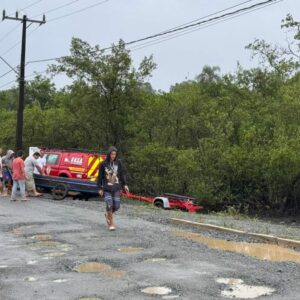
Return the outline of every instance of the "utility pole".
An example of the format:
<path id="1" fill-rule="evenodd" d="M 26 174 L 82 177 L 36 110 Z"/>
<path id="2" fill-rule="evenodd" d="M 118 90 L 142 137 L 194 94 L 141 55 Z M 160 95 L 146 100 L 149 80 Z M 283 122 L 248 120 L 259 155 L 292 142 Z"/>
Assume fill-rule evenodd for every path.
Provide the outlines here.
<path id="1" fill-rule="evenodd" d="M 26 37 L 27 23 L 37 23 L 41 25 L 46 23 L 45 16 L 43 14 L 43 21 L 28 19 L 26 15 L 24 15 L 20 19 L 17 11 L 15 17 L 6 16 L 5 10 L 3 10 L 3 15 L 2 20 L 9 19 L 7 20 L 22 21 L 22 35 L 21 58 L 20 66 L 19 87 L 19 97 L 17 117 L 16 140 L 16 150 L 21 150 L 23 147 L 23 114 L 25 102 L 25 64 L 26 44 Z"/>

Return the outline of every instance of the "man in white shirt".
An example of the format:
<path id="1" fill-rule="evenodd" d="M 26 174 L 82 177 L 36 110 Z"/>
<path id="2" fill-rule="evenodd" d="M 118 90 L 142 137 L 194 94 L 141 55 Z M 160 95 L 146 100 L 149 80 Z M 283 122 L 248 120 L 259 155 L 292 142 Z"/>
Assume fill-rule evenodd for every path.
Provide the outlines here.
<path id="1" fill-rule="evenodd" d="M 44 168 L 46 164 L 45 149 L 40 149 L 39 154 L 40 152 L 40 156 L 37 160 L 37 163 L 39 167 L 43 170 L 43 168 Z M 35 167 L 34 172 L 34 174 L 40 174 L 39 170 Z"/>

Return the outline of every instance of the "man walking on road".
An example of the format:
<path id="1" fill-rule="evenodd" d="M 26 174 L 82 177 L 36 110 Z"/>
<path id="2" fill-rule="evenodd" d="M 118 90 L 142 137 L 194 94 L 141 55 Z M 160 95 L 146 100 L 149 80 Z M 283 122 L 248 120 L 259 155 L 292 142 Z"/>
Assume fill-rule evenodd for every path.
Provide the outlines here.
<path id="1" fill-rule="evenodd" d="M 105 215 L 107 224 L 109 226 L 109 230 L 115 230 L 115 226 L 113 218 L 114 213 L 119 210 L 120 206 L 120 195 L 123 188 L 126 192 L 130 192 L 126 182 L 125 170 L 122 163 L 117 157 L 117 149 L 114 147 L 110 147 L 105 161 L 100 165 L 98 179 L 97 183 L 99 188 L 99 195 L 105 199 L 106 205 L 106 211 Z"/>
<path id="2" fill-rule="evenodd" d="M 11 196 L 11 201 L 16 201 L 17 199 L 17 195 L 18 189 L 19 187 L 21 198 L 21 200 L 25 201 L 29 199 L 26 198 L 25 191 L 25 167 L 23 159 L 23 153 L 20 149 L 17 153 L 17 157 L 13 160 L 12 166 L 13 174 L 13 186 Z"/>

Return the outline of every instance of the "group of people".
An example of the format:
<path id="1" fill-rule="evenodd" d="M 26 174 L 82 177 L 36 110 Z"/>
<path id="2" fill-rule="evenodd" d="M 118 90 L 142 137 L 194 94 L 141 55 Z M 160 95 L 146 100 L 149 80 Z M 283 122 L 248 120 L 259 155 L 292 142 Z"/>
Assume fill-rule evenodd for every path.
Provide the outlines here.
<path id="1" fill-rule="evenodd" d="M 11 186 L 11 201 L 16 201 L 19 195 L 23 201 L 28 201 L 28 196 L 40 196 L 41 194 L 37 192 L 34 180 L 34 173 L 40 174 L 44 175 L 44 166 L 46 165 L 45 150 L 41 149 L 28 156 L 24 162 L 23 151 L 19 150 L 16 154 L 13 150 L 8 150 L 5 156 L 1 157 L 3 151 L 0 147 L 0 195 L 7 196 Z M 115 225 L 113 215 L 120 207 L 120 198 L 122 190 L 128 194 L 129 190 L 126 179 L 125 172 L 122 162 L 117 158 L 117 149 L 114 147 L 110 147 L 105 161 L 101 163 L 97 182 L 99 190 L 99 195 L 104 198 L 106 205 L 106 210 L 105 217 L 109 230 L 115 230 Z"/>
<path id="2" fill-rule="evenodd" d="M 13 150 L 8 150 L 5 156 L 1 157 L 3 151 L 4 150 L 0 149 L 0 196 L 7 196 L 10 192 L 11 201 L 15 201 L 19 198 L 24 201 L 29 201 L 28 196 L 40 196 L 41 194 L 37 192 L 35 185 L 34 178 L 34 173 L 41 174 L 43 175 L 43 167 L 45 166 L 46 162 L 44 155 L 45 153 L 43 149 L 37 151 L 30 155 L 24 160 L 24 156 L 23 151 L 19 150 L 16 154 Z"/>

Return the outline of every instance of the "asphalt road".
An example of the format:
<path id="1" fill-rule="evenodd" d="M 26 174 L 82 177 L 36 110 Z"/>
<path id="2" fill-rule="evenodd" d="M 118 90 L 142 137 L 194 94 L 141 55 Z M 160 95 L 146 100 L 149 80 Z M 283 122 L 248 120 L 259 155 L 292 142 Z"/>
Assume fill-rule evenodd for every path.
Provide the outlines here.
<path id="1" fill-rule="evenodd" d="M 255 299 L 300 299 L 300 264 L 295 262 L 274 262 L 255 258 L 232 252 L 215 250 L 195 241 L 176 235 L 176 231 L 186 232 L 191 229 L 177 227 L 167 222 L 162 222 L 134 213 L 134 205 L 127 205 L 126 209 L 121 210 L 117 217 L 117 230 L 113 232 L 108 231 L 104 219 L 104 203 L 99 201 L 84 205 L 88 202 L 80 202 L 70 205 L 65 202 L 56 202 L 45 199 L 33 199 L 29 202 L 11 202 L 6 198 L 0 198 L 0 300 L 64 299 L 69 300 L 90 299 L 225 299 L 232 296 L 237 289 L 238 297 L 247 297 L 258 291 Z M 157 286 L 161 289 L 151 289 Z"/>

